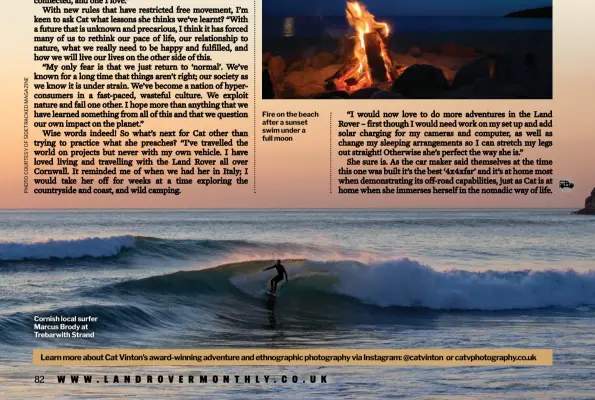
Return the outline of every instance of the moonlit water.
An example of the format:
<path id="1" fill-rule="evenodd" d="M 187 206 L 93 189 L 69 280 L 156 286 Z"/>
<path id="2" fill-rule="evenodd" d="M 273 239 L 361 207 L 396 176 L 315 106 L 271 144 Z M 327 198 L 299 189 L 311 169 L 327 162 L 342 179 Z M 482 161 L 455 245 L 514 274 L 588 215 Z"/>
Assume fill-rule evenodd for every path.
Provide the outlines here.
<path id="1" fill-rule="evenodd" d="M 101 398 L 107 394 L 116 399 L 134 394 L 138 398 L 327 398 L 592 398 L 595 378 L 595 252 L 593 245 L 595 218 L 570 215 L 570 210 L 402 210 L 320 210 L 312 211 L 196 211 L 0 212 L 0 386 L 8 388 L 7 398 Z M 165 367 L 148 369 L 132 368 L 37 368 L 30 365 L 33 347 L 78 347 L 213 348 L 254 347 L 267 348 L 553 348 L 554 367 L 378 368 L 346 367 L 253 367 L 207 368 Z M 113 385 L 97 384 L 83 385 L 33 384 L 33 375 L 52 376 L 71 373 L 90 374 L 145 374 L 328 375 L 328 384 Z M 33 339 L 33 315 L 97 315 L 96 340 Z M 263 290 L 270 273 L 260 271 L 281 257 L 291 277 L 273 311 L 265 306 Z"/>

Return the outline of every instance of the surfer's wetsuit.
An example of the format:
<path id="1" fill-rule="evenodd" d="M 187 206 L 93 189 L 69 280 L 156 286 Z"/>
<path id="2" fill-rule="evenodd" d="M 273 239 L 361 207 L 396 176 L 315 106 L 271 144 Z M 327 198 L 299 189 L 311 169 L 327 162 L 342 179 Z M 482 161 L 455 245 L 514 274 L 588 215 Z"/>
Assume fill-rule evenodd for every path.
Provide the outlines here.
<path id="1" fill-rule="evenodd" d="M 279 259 L 276 264 L 270 267 L 263 270 L 264 271 L 274 268 L 277 270 L 277 276 L 274 277 L 271 282 L 271 289 L 272 293 L 276 293 L 277 284 L 283 280 L 284 278 L 287 279 L 287 273 L 284 267 L 281 263 Z"/>

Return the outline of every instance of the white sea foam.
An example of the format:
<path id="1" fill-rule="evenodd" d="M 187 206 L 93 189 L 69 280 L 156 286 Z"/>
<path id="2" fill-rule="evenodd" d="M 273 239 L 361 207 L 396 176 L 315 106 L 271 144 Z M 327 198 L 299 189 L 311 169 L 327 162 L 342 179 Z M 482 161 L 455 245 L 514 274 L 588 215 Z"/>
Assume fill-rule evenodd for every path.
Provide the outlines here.
<path id="1" fill-rule="evenodd" d="M 365 303 L 381 306 L 425 307 L 435 309 L 488 310 L 532 309 L 551 307 L 577 307 L 587 305 L 595 305 L 595 271 L 580 273 L 573 270 L 559 271 L 550 270 L 542 271 L 488 271 L 476 272 L 461 270 L 437 271 L 430 267 L 408 259 L 403 259 L 374 264 L 364 265 L 357 263 L 338 263 L 333 268 L 340 279 L 334 290 L 340 293 L 356 298 Z"/>

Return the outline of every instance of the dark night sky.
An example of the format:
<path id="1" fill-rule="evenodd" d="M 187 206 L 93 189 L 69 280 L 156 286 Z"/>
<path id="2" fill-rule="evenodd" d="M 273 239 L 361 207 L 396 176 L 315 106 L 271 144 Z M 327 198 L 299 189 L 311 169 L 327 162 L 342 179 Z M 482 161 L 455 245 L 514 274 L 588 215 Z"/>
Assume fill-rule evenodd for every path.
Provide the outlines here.
<path id="1" fill-rule="evenodd" d="M 502 16 L 510 12 L 531 8 L 535 8 L 547 6 L 552 6 L 552 0 L 360 0 L 373 15 L 383 16 Z M 263 14 L 281 16 L 321 16 L 344 15 L 346 1 L 342 0 L 263 0 Z"/>

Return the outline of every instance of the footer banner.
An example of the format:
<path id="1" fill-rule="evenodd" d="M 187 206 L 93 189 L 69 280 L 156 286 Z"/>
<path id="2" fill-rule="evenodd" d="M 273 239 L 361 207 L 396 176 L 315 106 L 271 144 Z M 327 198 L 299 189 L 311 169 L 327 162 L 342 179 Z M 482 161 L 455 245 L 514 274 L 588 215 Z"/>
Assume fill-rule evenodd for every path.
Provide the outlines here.
<path id="1" fill-rule="evenodd" d="M 226 366 L 385 366 L 480 366 L 500 365 L 521 366 L 549 366 L 553 364 L 553 351 L 548 349 L 329 349 L 153 349 L 34 349 L 33 354 L 33 364 L 41 366 Z"/>

